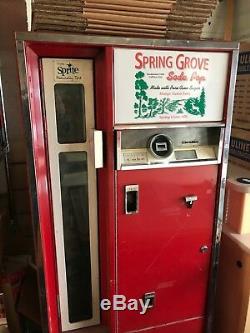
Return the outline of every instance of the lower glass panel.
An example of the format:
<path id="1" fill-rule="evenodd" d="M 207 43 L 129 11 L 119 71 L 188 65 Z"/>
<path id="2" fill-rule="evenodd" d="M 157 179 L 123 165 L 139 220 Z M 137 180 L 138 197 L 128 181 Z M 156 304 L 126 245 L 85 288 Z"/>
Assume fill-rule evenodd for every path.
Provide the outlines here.
<path id="1" fill-rule="evenodd" d="M 63 217 L 64 240 L 68 297 L 69 321 L 72 323 L 92 318 L 92 296 L 91 273 L 90 247 L 89 226 L 88 180 L 87 161 L 87 152 L 64 152 L 59 154 L 61 189 Z"/>

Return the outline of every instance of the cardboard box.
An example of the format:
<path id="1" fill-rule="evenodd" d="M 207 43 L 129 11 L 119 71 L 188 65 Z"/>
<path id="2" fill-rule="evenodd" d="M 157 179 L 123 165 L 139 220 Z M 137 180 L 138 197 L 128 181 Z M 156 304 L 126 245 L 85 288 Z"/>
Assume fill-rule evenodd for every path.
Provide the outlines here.
<path id="1" fill-rule="evenodd" d="M 225 223 L 234 231 L 240 234 L 245 234 L 250 233 L 250 178 L 243 177 L 241 178 L 235 178 L 237 179 L 230 178 L 227 180 L 227 184 L 225 206 Z"/>
<path id="2" fill-rule="evenodd" d="M 233 233 L 227 226 L 224 226 L 222 235 L 221 250 L 219 270 L 217 289 L 215 325 L 215 333 L 250 333 L 250 248 L 250 235 L 241 235 Z"/>
<path id="3" fill-rule="evenodd" d="M 250 130 L 250 44 L 246 43 L 241 43 L 240 48 L 240 52 L 238 65 L 237 78 L 235 90 L 234 108 L 233 119 L 233 127 L 243 129 Z"/>
<path id="4" fill-rule="evenodd" d="M 249 177 L 250 175 L 250 131 L 236 128 L 233 128 L 232 131 L 231 135 L 230 148 L 230 152 L 229 161 L 233 164 L 237 165 L 249 170 Z"/>

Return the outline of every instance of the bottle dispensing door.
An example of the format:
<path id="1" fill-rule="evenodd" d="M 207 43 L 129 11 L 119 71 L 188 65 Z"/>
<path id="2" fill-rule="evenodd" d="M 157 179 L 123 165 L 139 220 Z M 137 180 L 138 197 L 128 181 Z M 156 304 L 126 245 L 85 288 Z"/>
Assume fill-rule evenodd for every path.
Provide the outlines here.
<path id="1" fill-rule="evenodd" d="M 93 130 L 95 126 L 93 82 L 93 62 L 89 60 L 63 59 L 47 59 L 42 59 L 42 67 L 44 102 L 44 108 L 47 130 L 48 149 L 51 183 L 56 251 L 59 294 L 59 301 L 61 316 L 62 331 L 93 325 L 99 323 L 99 291 L 97 217 L 97 190 L 95 162 L 100 164 L 100 159 L 96 158 L 98 154 L 94 154 L 94 140 L 96 136 Z"/>
<path id="2" fill-rule="evenodd" d="M 221 144 L 225 129 L 219 126 L 211 127 L 191 125 L 185 128 L 150 128 L 125 129 L 117 132 L 117 272 L 118 280 L 117 289 L 119 295 L 125 295 L 126 299 L 141 299 L 148 302 L 147 309 L 143 315 L 138 311 L 127 310 L 118 312 L 118 332 L 133 332 L 147 329 L 152 326 L 159 332 L 172 332 L 199 333 L 204 332 L 204 320 L 206 312 L 206 299 L 208 287 L 215 213 L 218 166 L 221 161 Z"/>

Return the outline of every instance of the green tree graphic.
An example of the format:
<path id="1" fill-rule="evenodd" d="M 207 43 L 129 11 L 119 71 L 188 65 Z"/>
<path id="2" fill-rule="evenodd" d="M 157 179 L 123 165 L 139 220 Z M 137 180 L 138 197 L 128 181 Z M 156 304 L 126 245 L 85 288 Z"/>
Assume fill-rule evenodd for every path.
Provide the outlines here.
<path id="1" fill-rule="evenodd" d="M 148 116 L 148 117 L 152 117 L 158 113 L 158 111 L 156 110 L 159 103 L 157 98 L 149 98 L 148 101 L 148 108 L 150 111 L 149 115 Z"/>
<path id="2" fill-rule="evenodd" d="M 166 108 L 167 110 L 167 105 L 169 104 L 170 100 L 169 98 L 165 98 L 165 97 L 159 101 L 159 104 L 158 113 L 161 114 L 165 113 Z"/>
<path id="3" fill-rule="evenodd" d="M 199 115 L 203 117 L 205 113 L 206 101 L 205 92 L 203 87 L 199 98 L 190 98 L 185 101 L 184 108 L 187 112 L 193 115 Z"/>
<path id="4" fill-rule="evenodd" d="M 200 95 L 199 104 L 200 115 L 203 117 L 205 113 L 206 103 L 206 99 L 204 87 L 203 87 Z"/>
<path id="5" fill-rule="evenodd" d="M 134 105 L 135 112 L 137 116 L 136 118 L 141 118 L 142 116 L 142 107 L 145 111 L 145 105 L 142 106 L 143 101 L 147 101 L 148 99 L 148 97 L 146 91 L 148 88 L 147 82 L 143 80 L 143 79 L 145 75 L 142 71 L 140 71 L 135 74 L 136 81 L 135 79 L 135 89 L 136 91 L 135 96 L 139 103 L 136 102 Z"/>
<path id="6" fill-rule="evenodd" d="M 197 98 L 190 98 L 186 100 L 184 106 L 185 110 L 189 113 L 193 115 L 198 115 L 200 114 L 199 107 L 199 99 Z"/>
<path id="7" fill-rule="evenodd" d="M 171 112 L 175 112 L 177 109 L 179 105 L 180 100 L 176 100 L 171 102 L 170 102 L 167 107 L 168 111 Z"/>
<path id="8" fill-rule="evenodd" d="M 143 118 L 141 119 L 149 118 L 153 118 L 160 114 L 170 114 L 168 113 L 182 114 L 186 112 L 193 115 L 202 117 L 205 115 L 206 105 L 206 95 L 203 87 L 199 97 L 191 97 L 187 99 L 172 100 L 165 97 L 161 99 L 151 97 L 147 95 L 147 91 L 149 88 L 148 83 L 144 80 L 145 76 L 145 72 L 140 71 L 135 74 L 135 96 L 136 100 L 134 104 L 134 110 L 135 118 Z"/>

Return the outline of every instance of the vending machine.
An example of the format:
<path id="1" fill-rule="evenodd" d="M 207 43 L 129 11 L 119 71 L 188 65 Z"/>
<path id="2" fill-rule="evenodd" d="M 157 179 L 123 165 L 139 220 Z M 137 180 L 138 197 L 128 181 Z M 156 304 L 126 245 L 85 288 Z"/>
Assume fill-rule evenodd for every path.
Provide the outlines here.
<path id="1" fill-rule="evenodd" d="M 47 323 L 44 332 L 56 333 L 69 331 L 84 332 L 130 333 L 135 332 L 162 333 L 211 333 L 219 247 L 223 214 L 223 206 L 238 50 L 238 45 L 233 43 L 151 40 L 38 33 L 21 33 L 16 36 L 25 127 L 27 137 L 33 218 L 41 243 L 42 264 L 38 276 L 46 296 L 41 307 L 47 310 Z"/>

